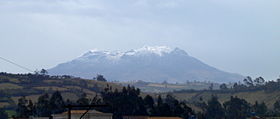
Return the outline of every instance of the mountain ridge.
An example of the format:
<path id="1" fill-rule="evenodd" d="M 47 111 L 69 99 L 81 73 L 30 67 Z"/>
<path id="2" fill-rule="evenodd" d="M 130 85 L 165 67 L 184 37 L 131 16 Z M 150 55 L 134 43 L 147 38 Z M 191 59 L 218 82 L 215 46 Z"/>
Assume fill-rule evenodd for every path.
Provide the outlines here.
<path id="1" fill-rule="evenodd" d="M 145 47 L 137 49 L 127 51 L 123 52 L 118 51 L 110 52 L 112 51 L 92 50 L 85 53 L 81 56 L 71 61 L 57 65 L 57 66 L 48 70 L 51 75 L 62 75 L 66 74 L 90 79 L 92 77 L 97 74 L 102 74 L 110 80 L 113 81 L 125 81 L 140 80 L 152 82 L 160 82 L 167 81 L 173 83 L 183 83 L 187 81 L 195 81 L 193 80 L 202 81 L 225 82 L 235 82 L 242 79 L 241 75 L 225 72 L 213 67 L 212 67 L 193 57 L 188 55 L 188 53 L 183 50 L 179 48 L 172 48 L 165 46 L 157 46 L 153 47 L 149 46 L 145 46 Z"/>

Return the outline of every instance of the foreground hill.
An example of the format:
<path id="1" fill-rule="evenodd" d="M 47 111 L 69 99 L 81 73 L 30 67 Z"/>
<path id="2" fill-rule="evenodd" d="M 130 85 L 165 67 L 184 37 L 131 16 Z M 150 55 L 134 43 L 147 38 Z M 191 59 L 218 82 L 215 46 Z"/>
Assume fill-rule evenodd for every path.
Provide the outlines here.
<path id="1" fill-rule="evenodd" d="M 148 82 L 154 82 L 161 83 L 165 81 L 172 83 L 184 83 L 187 81 L 200 81 L 223 82 L 235 82 L 244 78 L 241 75 L 225 72 L 210 66 L 193 57 L 188 55 L 185 51 L 178 48 L 173 49 L 168 47 L 162 46 L 156 47 L 145 47 L 138 49 L 125 52 L 114 52 L 93 50 L 86 53 L 76 59 L 72 60 L 72 61 L 60 64 L 55 67 L 48 70 L 49 73 L 53 75 L 62 75 L 66 74 L 90 79 L 97 74 L 101 74 L 105 75 L 109 79 L 123 82 L 126 81 L 135 81 L 140 80 Z"/>
<path id="2" fill-rule="evenodd" d="M 60 91 L 65 99 L 76 100 L 81 94 L 85 93 L 90 97 L 92 97 L 98 93 L 104 90 L 104 88 L 108 85 L 112 86 L 112 88 L 116 88 L 120 89 L 122 87 L 119 85 L 111 83 L 93 80 L 87 80 L 64 75 L 65 76 L 53 76 L 34 74 L 14 74 L 0 73 L 0 107 L 14 107 L 17 102 L 18 98 L 25 96 L 29 99 L 31 99 L 34 101 L 41 95 L 45 93 L 52 93 L 55 91 Z"/>

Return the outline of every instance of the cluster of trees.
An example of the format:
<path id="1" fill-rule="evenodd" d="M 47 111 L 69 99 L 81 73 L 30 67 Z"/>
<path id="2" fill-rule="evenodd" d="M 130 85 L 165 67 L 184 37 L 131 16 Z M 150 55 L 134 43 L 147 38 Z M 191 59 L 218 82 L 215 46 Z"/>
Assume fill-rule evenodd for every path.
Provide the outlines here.
<path id="1" fill-rule="evenodd" d="M 65 105 L 88 105 L 92 103 L 98 103 L 102 101 L 96 95 L 92 100 L 88 99 L 86 93 L 82 93 L 80 97 L 77 101 L 73 102 L 68 99 L 65 101 L 59 91 L 55 91 L 50 97 L 47 93 L 40 96 L 35 104 L 30 100 L 28 100 L 24 97 L 20 97 L 22 98 L 18 99 L 18 102 L 16 110 L 16 117 L 26 118 L 30 116 L 41 117 L 48 117 L 52 115 L 50 114 L 57 114 L 66 111 Z M 76 108 L 79 109 L 86 109 L 84 108 Z"/>
<path id="2" fill-rule="evenodd" d="M 255 102 L 255 104 L 249 104 L 246 100 L 236 97 L 232 97 L 227 101 L 222 104 L 219 102 L 217 97 L 213 96 L 209 101 L 205 102 L 201 99 L 202 100 L 199 106 L 203 111 L 199 113 L 195 113 L 188 105 L 187 107 L 187 102 L 177 100 L 176 98 L 169 94 L 163 97 L 160 95 L 153 97 L 149 95 L 142 97 L 139 89 L 129 86 L 125 87 L 121 90 L 113 89 L 109 86 L 107 86 L 102 93 L 100 97 L 96 96 L 90 100 L 84 92 L 76 101 L 64 100 L 62 96 L 59 91 L 54 92 L 51 96 L 48 94 L 44 94 L 39 97 L 36 103 L 34 103 L 30 100 L 28 100 L 24 97 L 19 98 L 16 110 L 17 114 L 16 116 L 19 117 L 40 116 L 45 117 L 66 111 L 64 106 L 69 104 L 74 105 L 104 104 L 109 106 L 96 109 L 100 111 L 109 113 L 113 113 L 114 119 L 122 119 L 122 116 L 126 115 L 151 116 L 170 116 L 183 117 L 184 119 L 188 119 L 191 115 L 195 115 L 199 119 L 241 119 L 249 117 L 256 115 L 265 117 L 266 116 L 280 116 L 280 100 L 275 103 L 273 112 L 268 110 L 266 104 L 264 103 Z M 7 115 L 2 108 L 0 111 L 0 119 L 6 119 Z"/>
<path id="3" fill-rule="evenodd" d="M 149 95 L 148 95 L 143 98 L 140 95 L 140 90 L 133 87 L 127 86 L 129 87 L 122 87 L 124 88 L 120 91 L 116 90 L 118 89 L 113 90 L 109 87 L 106 88 L 104 92 L 101 93 L 103 98 L 104 103 L 109 104 L 109 107 L 106 108 L 101 111 L 113 113 L 114 115 L 114 119 L 121 119 L 123 115 L 134 115 L 165 116 L 175 116 L 182 117 L 188 119 L 189 115 L 192 115 L 193 113 L 192 109 L 185 104 L 187 103 L 179 101 L 172 96 L 173 95 L 168 95 L 163 99 L 160 95 L 155 99 Z"/>
<path id="4" fill-rule="evenodd" d="M 54 92 L 50 97 L 49 94 L 44 94 L 39 97 L 36 103 L 34 103 L 30 100 L 28 100 L 24 97 L 21 97 L 18 101 L 16 112 L 17 113 L 16 117 L 21 117 L 25 118 L 30 116 L 47 117 L 53 114 L 61 113 L 67 110 L 63 107 L 69 104 L 74 105 L 78 105 L 101 104 L 105 104 L 109 106 L 95 109 L 100 111 L 109 113 L 113 113 L 113 119 L 122 119 L 122 116 L 126 115 L 157 116 L 177 116 L 182 117 L 188 119 L 189 116 L 194 114 L 193 110 L 184 102 L 182 102 L 176 99 L 171 95 L 167 95 L 164 99 L 159 95 L 155 100 L 152 96 L 148 95 L 143 98 L 140 94 L 140 90 L 134 87 L 129 86 L 124 88 L 120 91 L 116 89 L 113 90 L 111 86 L 107 86 L 103 92 L 101 93 L 101 97 L 96 96 L 90 100 L 84 92 L 77 101 L 73 102 L 69 100 L 64 100 L 59 91 Z M 80 107 L 76 109 L 81 109 Z M 1 109 L 0 112 L 1 115 Z"/>
<path id="5" fill-rule="evenodd" d="M 257 116 L 261 117 L 272 116 L 276 116 L 274 115 L 276 114 L 272 115 L 273 113 L 268 111 L 266 104 L 264 102 L 260 103 L 256 101 L 253 105 L 247 102 L 246 100 L 235 97 L 232 96 L 229 101 L 227 101 L 222 104 L 219 102 L 217 97 L 216 96 L 212 96 L 212 97 L 207 103 L 207 104 L 203 102 L 199 105 L 203 110 L 203 113 L 201 118 L 204 119 L 206 116 L 207 118 L 208 119 L 244 119 L 250 117 Z"/>
<path id="6" fill-rule="evenodd" d="M 243 83 L 240 82 L 236 83 L 232 84 L 234 85 L 228 84 L 228 85 L 223 83 L 223 84 L 220 85 L 220 90 L 217 91 L 236 92 L 249 91 L 253 91 L 262 90 L 270 92 L 275 91 L 279 91 L 280 89 L 280 78 L 279 78 L 274 81 L 264 81 L 266 80 L 262 77 L 258 77 L 254 79 L 249 76 L 247 76 L 243 81 Z M 228 87 L 229 86 L 231 87 Z"/>
<path id="7" fill-rule="evenodd" d="M 16 110 L 17 114 L 16 116 L 19 117 L 26 118 L 30 116 L 35 116 L 46 117 L 52 115 L 50 114 L 60 113 L 66 110 L 64 109 L 65 103 L 59 91 L 55 91 L 50 97 L 47 93 L 40 96 L 35 104 L 30 100 L 28 100 L 24 97 L 19 98 Z"/>
<path id="8" fill-rule="evenodd" d="M 228 88 L 228 85 L 224 83 L 220 85 L 220 89 L 223 90 L 229 90 L 231 89 L 237 91 L 244 91 L 253 90 L 260 89 L 265 85 L 266 85 L 265 79 L 262 77 L 258 77 L 254 79 L 253 79 L 249 76 L 247 76 L 243 81 L 243 83 L 234 83 L 231 88 Z"/>
<path id="9" fill-rule="evenodd" d="M 249 116 L 250 112 L 250 108 L 249 103 L 242 99 L 240 99 L 236 97 L 231 97 L 231 99 L 223 104 L 223 106 L 219 103 L 216 97 L 212 97 L 212 98 L 208 103 L 206 114 L 206 117 L 208 117 L 211 119 L 217 119 L 217 118 L 221 119 L 225 118 L 230 119 L 244 119 Z"/>
<path id="10" fill-rule="evenodd" d="M 97 76 L 92 79 L 99 81 L 106 82 L 107 82 L 107 81 L 103 75 L 98 74 Z"/>
<path id="11" fill-rule="evenodd" d="M 8 115 L 5 111 L 4 109 L 0 108 L 0 119 L 8 119 Z"/>

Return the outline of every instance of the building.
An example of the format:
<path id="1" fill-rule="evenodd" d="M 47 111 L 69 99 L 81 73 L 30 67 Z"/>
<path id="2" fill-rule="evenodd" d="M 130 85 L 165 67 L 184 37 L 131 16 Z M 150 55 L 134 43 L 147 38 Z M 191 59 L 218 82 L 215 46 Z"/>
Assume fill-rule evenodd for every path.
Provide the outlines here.
<path id="1" fill-rule="evenodd" d="M 184 119 L 180 117 L 157 117 L 143 116 L 123 116 L 123 119 Z"/>
<path id="2" fill-rule="evenodd" d="M 112 119 L 113 114 L 109 113 L 104 113 L 94 110 L 90 110 L 90 112 L 89 110 L 83 118 L 84 119 Z M 80 119 L 80 117 L 87 111 L 85 110 L 71 110 L 71 119 Z M 56 114 L 52 115 L 53 119 L 68 119 L 68 112 L 64 112 L 60 114 Z"/>

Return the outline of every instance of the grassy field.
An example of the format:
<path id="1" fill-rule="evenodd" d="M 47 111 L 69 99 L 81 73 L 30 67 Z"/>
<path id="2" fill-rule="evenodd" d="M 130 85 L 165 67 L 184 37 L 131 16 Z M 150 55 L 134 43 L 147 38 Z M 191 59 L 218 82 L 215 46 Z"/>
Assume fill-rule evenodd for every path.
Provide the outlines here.
<path id="1" fill-rule="evenodd" d="M 219 84 L 215 83 L 205 82 L 188 82 L 179 84 L 165 83 L 157 83 L 149 82 L 138 81 L 134 82 L 122 82 L 118 84 L 127 85 L 132 85 L 140 89 L 144 92 L 148 92 L 149 93 L 153 92 L 154 93 L 171 92 L 175 90 L 191 90 L 189 89 L 196 90 L 200 90 L 209 89 L 209 87 L 212 83 L 213 85 L 213 89 L 217 89 L 219 88 Z"/>
<path id="2" fill-rule="evenodd" d="M 8 83 L 1 83 L 0 86 L 0 90 L 14 89 L 22 89 L 23 87 L 16 84 Z"/>
<path id="3" fill-rule="evenodd" d="M 7 116 L 11 118 L 13 115 L 16 115 L 16 112 L 13 110 L 6 110 L 6 113 L 9 115 Z"/>

